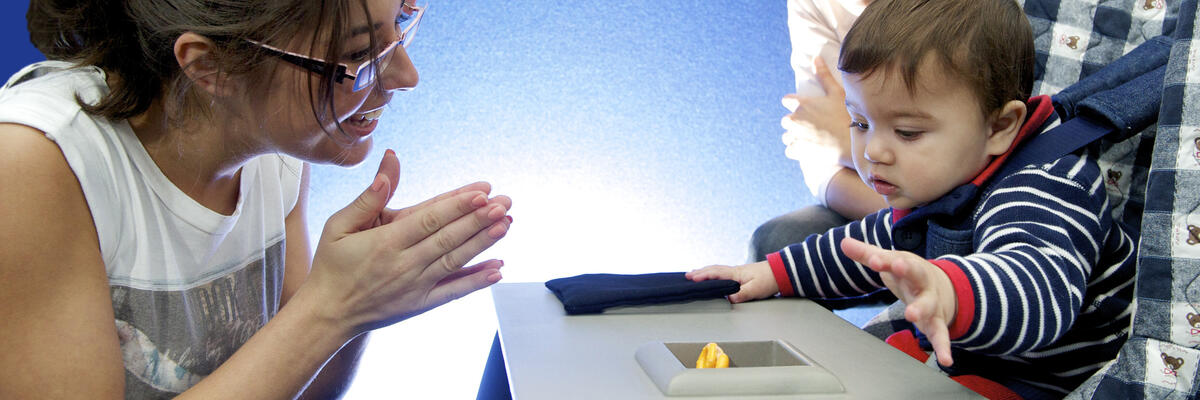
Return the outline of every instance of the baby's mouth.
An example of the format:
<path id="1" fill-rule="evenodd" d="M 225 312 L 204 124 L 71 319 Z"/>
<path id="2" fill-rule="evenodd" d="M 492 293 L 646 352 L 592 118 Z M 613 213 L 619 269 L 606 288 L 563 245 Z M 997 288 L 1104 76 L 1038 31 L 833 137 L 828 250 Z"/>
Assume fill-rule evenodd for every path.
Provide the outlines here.
<path id="1" fill-rule="evenodd" d="M 879 179 L 872 179 L 872 186 L 875 191 L 879 194 L 884 196 L 888 196 L 894 194 L 898 191 L 898 187 L 891 183 L 885 180 Z"/>

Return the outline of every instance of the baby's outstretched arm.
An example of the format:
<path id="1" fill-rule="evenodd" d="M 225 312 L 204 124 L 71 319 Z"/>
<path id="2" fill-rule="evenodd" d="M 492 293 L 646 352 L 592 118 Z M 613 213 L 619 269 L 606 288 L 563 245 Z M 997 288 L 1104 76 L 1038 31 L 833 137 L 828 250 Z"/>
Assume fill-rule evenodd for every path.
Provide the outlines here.
<path id="1" fill-rule="evenodd" d="M 767 261 L 755 263 L 734 267 L 722 265 L 712 265 L 687 272 L 684 276 L 693 281 L 701 281 L 715 279 L 726 279 L 740 282 L 740 291 L 727 297 L 731 302 L 737 303 L 770 297 L 779 292 L 779 288 Z"/>
<path id="2" fill-rule="evenodd" d="M 847 256 L 879 273 L 887 287 L 901 300 L 906 304 L 905 318 L 916 325 L 929 338 L 940 364 L 948 366 L 953 364 L 950 351 L 949 328 L 957 310 L 957 300 L 953 286 L 948 276 L 940 268 L 921 257 L 909 252 L 887 250 L 850 238 L 844 238 L 841 243 L 842 250 Z"/>

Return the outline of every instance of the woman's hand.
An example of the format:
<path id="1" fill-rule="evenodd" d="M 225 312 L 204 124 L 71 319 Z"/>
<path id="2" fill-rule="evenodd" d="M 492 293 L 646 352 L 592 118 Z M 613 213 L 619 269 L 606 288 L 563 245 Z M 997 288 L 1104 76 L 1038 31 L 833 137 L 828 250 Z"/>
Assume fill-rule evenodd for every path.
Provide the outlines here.
<path id="1" fill-rule="evenodd" d="M 507 215 L 512 200 L 505 196 L 487 197 L 491 188 L 487 183 L 473 183 L 408 208 L 393 211 L 384 207 L 394 192 L 399 172 L 399 162 L 393 152 L 387 151 L 372 185 L 351 204 L 329 218 L 318 244 L 311 274 L 301 290 L 315 289 L 327 310 L 318 310 L 328 317 L 343 321 L 356 333 L 388 325 L 411 317 L 499 281 L 502 261 L 489 260 L 464 269 L 466 263 L 494 244 L 506 234 L 512 221 Z"/>
<path id="2" fill-rule="evenodd" d="M 728 296 L 729 300 L 733 303 L 737 303 L 771 297 L 780 291 L 768 263 L 765 261 L 756 263 L 733 267 L 722 265 L 712 265 L 687 272 L 684 277 L 696 282 L 715 279 L 733 280 L 739 282 L 741 288 L 738 292 Z"/>
<path id="3" fill-rule="evenodd" d="M 800 96 L 793 94 L 784 96 L 781 102 L 791 113 L 781 119 L 781 126 L 786 130 L 781 139 L 787 147 L 785 153 L 787 157 L 801 162 L 802 169 L 806 169 L 807 164 L 819 164 L 823 168 L 836 164 L 853 169 L 852 159 L 850 155 L 849 130 L 850 118 L 845 107 L 845 94 L 839 82 L 834 78 L 821 57 L 815 57 L 814 62 L 814 72 L 826 95 L 822 96 Z"/>

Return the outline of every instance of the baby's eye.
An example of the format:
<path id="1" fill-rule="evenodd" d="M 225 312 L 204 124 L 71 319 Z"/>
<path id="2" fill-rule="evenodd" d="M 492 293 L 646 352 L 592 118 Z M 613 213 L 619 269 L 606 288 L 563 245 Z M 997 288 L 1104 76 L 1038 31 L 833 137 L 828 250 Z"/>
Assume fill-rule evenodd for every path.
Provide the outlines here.
<path id="1" fill-rule="evenodd" d="M 901 130 L 897 129 L 895 132 L 898 136 L 904 139 L 911 140 L 918 138 L 922 132 L 917 131 L 913 131 Z"/>
<path id="2" fill-rule="evenodd" d="M 868 130 L 870 126 L 867 123 L 863 122 L 855 121 L 851 121 L 850 125 L 848 126 L 852 129 L 855 129 L 864 131 Z"/>

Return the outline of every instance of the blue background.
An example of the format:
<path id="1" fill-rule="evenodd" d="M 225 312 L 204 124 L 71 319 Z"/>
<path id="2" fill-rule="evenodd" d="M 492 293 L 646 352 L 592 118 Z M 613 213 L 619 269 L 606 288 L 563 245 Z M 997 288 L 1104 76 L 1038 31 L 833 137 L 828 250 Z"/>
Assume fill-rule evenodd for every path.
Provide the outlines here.
<path id="1" fill-rule="evenodd" d="M 0 1 L 0 25 L 3 35 L 0 57 L 0 76 L 5 80 L 23 66 L 29 63 L 46 59 L 29 43 L 29 37 L 24 16 L 29 4 L 29 0 Z"/>
<path id="2" fill-rule="evenodd" d="M 404 170 L 393 207 L 409 205 L 465 183 L 483 179 L 514 199 L 514 224 L 508 237 L 482 257 L 505 259 L 505 281 L 537 281 L 589 272 L 632 273 L 685 270 L 713 263 L 736 264 L 745 261 L 748 236 L 760 222 L 814 201 L 804 188 L 798 165 L 783 156 L 780 97 L 793 91 L 784 1 L 723 2 L 692 0 L 636 2 L 519 0 L 506 2 L 445 0 L 433 2 L 409 53 L 422 76 L 414 92 L 397 94 L 375 134 L 376 150 L 364 165 L 349 169 L 324 166 L 313 167 L 310 219 L 314 242 L 327 216 L 350 202 L 370 181 L 385 148 L 397 150 Z M 462 398 L 472 396 L 495 325 L 488 291 L 483 291 L 375 334 L 351 396 L 371 397 L 382 392 L 416 398 Z M 6 76 L 41 56 L 29 45 L 23 17 L 28 1 L 4 1 L 0 25 L 6 28 L 0 74 Z"/>

